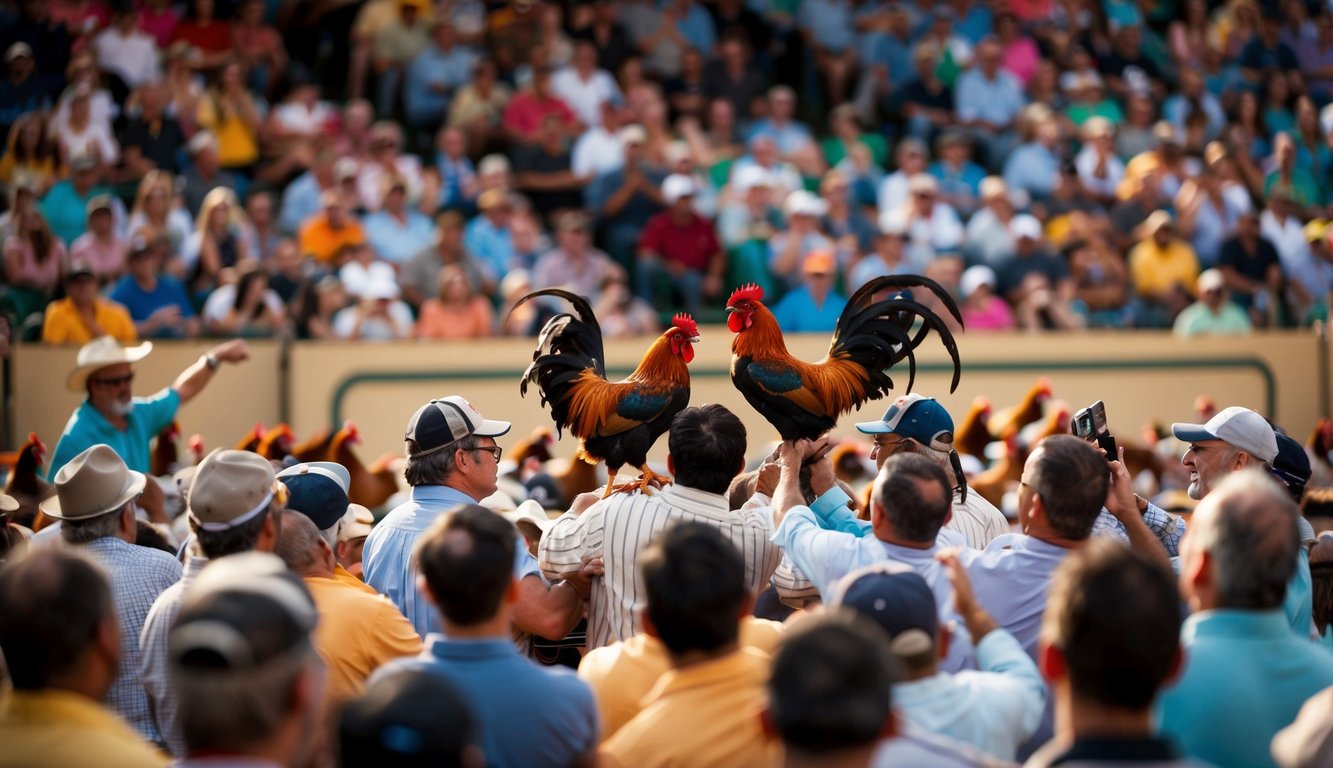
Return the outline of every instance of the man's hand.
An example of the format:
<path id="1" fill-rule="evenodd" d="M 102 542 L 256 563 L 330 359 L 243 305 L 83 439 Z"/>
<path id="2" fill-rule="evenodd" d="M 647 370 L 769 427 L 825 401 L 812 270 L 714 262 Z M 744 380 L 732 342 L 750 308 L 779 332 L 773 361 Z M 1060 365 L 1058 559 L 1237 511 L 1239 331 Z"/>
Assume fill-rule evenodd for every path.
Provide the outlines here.
<path id="1" fill-rule="evenodd" d="M 148 476 L 145 485 L 144 490 L 136 502 L 136 506 L 145 512 L 150 522 L 170 526 L 171 520 L 167 515 L 165 509 L 165 496 L 163 490 L 154 477 Z"/>
<path id="2" fill-rule="evenodd" d="M 1105 501 L 1105 506 L 1110 513 L 1122 522 L 1131 517 L 1141 521 L 1142 516 L 1139 510 L 1136 497 L 1132 485 L 1132 479 L 1124 463 L 1124 446 L 1119 446 L 1118 451 L 1118 457 L 1108 462 L 1111 474 L 1107 497 Z M 1101 451 L 1104 456 L 1106 451 Z"/>
<path id="3" fill-rule="evenodd" d="M 236 339 L 217 345 L 208 352 L 221 362 L 234 363 L 239 363 L 249 359 L 249 348 L 245 341 L 240 339 Z"/>
<path id="4" fill-rule="evenodd" d="M 763 461 L 758 470 L 758 476 L 756 480 L 755 492 L 772 498 L 781 475 L 782 466 L 776 453 Z"/>
<path id="5" fill-rule="evenodd" d="M 825 493 L 837 484 L 837 479 L 833 464 L 829 455 L 834 445 L 830 439 L 824 438 L 816 444 L 822 443 L 822 447 L 816 450 L 805 462 L 811 466 L 811 475 L 810 480 L 811 488 L 817 497 Z"/>
<path id="6" fill-rule="evenodd" d="M 980 606 L 975 599 L 967 572 L 959 560 L 957 548 L 948 548 L 937 553 L 935 557 L 946 569 L 953 589 L 955 610 L 963 619 L 974 644 L 979 642 L 984 636 L 997 628 L 997 624 L 993 617 Z"/>
<path id="7" fill-rule="evenodd" d="M 592 579 L 604 576 L 604 559 L 600 556 L 583 558 L 582 565 L 579 570 L 566 575 L 566 581 L 570 584 L 583 600 L 589 600 Z"/>

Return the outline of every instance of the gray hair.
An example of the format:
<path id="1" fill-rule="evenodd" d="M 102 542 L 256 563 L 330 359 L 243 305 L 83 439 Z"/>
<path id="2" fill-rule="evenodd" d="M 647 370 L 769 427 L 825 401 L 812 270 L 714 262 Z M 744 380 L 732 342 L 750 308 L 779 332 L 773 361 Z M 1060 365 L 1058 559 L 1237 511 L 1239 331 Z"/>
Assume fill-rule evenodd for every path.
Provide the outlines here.
<path id="1" fill-rule="evenodd" d="M 456 442 L 452 449 L 447 448 L 422 456 L 414 456 L 417 450 L 417 446 L 414 440 L 406 440 L 407 458 L 404 473 L 405 480 L 410 487 L 429 485 L 440 485 L 452 475 L 456 468 L 456 455 L 458 449 L 471 450 L 478 446 L 478 441 L 470 436 Z"/>
<path id="2" fill-rule="evenodd" d="M 1268 474 L 1256 469 L 1245 469 L 1230 474 L 1200 503 L 1203 509 L 1213 508 L 1216 514 L 1194 515 L 1195 524 L 1188 535 L 1195 537 L 1195 545 L 1211 555 L 1219 608 L 1247 610 L 1271 610 L 1280 607 L 1285 599 L 1287 584 L 1296 570 L 1301 535 L 1296 520 L 1299 513 L 1293 500 Z"/>
<path id="3" fill-rule="evenodd" d="M 304 514 L 293 510 L 284 510 L 281 514 L 283 519 L 280 533 L 275 543 L 274 554 L 281 558 L 290 570 L 300 574 L 310 568 L 315 562 L 313 551 L 315 542 L 322 536 L 311 519 Z"/>
<path id="4" fill-rule="evenodd" d="M 61 520 L 60 534 L 63 541 L 68 544 L 75 545 L 88 543 L 100 538 L 115 537 L 119 533 L 121 518 L 129 503 L 115 509 L 93 517 L 80 520 Z"/>

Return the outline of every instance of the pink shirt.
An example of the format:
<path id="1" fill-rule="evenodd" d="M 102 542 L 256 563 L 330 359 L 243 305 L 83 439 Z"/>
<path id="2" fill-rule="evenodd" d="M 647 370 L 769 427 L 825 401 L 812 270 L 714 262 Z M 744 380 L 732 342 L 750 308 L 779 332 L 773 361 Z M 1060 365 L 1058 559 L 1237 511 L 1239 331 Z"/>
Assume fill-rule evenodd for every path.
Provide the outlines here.
<path id="1" fill-rule="evenodd" d="M 19 236 L 10 236 L 5 244 L 5 255 L 14 254 L 18 255 L 19 265 L 18 274 L 8 276 L 12 282 L 23 282 L 31 285 L 40 286 L 48 293 L 54 290 L 60 278 L 62 264 L 66 256 L 64 245 L 58 238 L 53 238 L 52 253 L 44 263 L 38 263 L 31 245 L 27 239 Z"/>
<path id="2" fill-rule="evenodd" d="M 993 295 L 985 309 L 978 311 L 965 304 L 960 311 L 967 331 L 977 330 L 986 331 L 1008 330 L 1014 327 L 1015 323 L 1013 315 L 1005 301 Z"/>
<path id="3" fill-rule="evenodd" d="M 141 8 L 139 18 L 139 26 L 141 30 L 154 38 L 159 48 L 165 49 L 171 44 L 175 30 L 179 22 L 179 18 L 171 7 L 167 6 L 159 12 L 147 7 Z"/>
<path id="4" fill-rule="evenodd" d="M 75 239 L 70 248 L 70 261 L 87 261 L 99 279 L 118 276 L 125 271 L 128 246 L 126 241 L 113 235 L 109 241 L 101 241 L 91 232 L 87 232 Z"/>
<path id="5" fill-rule="evenodd" d="M 1036 44 L 1029 38 L 1023 37 L 1015 40 L 1004 50 L 1001 67 L 1015 76 L 1025 87 L 1036 72 L 1040 58 L 1040 54 Z"/>

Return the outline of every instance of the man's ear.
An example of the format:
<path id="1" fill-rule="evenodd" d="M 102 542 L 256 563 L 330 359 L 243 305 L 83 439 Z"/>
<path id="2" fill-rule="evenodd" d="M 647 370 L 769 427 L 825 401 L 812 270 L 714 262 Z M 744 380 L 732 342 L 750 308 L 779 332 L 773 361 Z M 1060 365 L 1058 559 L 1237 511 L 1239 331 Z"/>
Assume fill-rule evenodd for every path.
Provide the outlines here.
<path id="1" fill-rule="evenodd" d="M 667 466 L 668 474 L 674 477 L 676 474 L 676 470 L 674 464 L 674 457 L 668 452 L 667 459 Z"/>
<path id="2" fill-rule="evenodd" d="M 655 625 L 648 614 L 647 610 L 641 610 L 639 617 L 641 628 L 644 634 L 650 637 L 660 640 L 660 635 Z"/>
<path id="3" fill-rule="evenodd" d="M 126 504 L 121 512 L 120 529 L 123 535 L 128 536 L 128 541 L 132 543 L 137 539 L 137 518 L 133 504 Z"/>
<path id="4" fill-rule="evenodd" d="M 1040 671 L 1044 679 L 1051 683 L 1055 682 L 1064 678 L 1068 672 L 1066 660 L 1062 650 L 1043 640 L 1039 643 L 1037 660 Z"/>
<path id="5" fill-rule="evenodd" d="M 279 534 L 279 523 L 276 516 L 282 513 L 272 509 L 266 514 L 254 550 L 262 552 L 274 552 Z"/>

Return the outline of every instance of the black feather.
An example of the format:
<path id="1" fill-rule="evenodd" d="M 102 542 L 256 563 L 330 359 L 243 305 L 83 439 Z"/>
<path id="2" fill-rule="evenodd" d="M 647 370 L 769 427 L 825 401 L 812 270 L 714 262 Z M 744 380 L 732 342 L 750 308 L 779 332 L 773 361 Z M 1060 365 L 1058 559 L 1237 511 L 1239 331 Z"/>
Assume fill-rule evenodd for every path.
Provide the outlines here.
<path id="1" fill-rule="evenodd" d="M 559 437 L 569 423 L 568 401 L 563 395 L 569 393 L 569 385 L 589 368 L 599 376 L 605 377 L 605 365 L 602 333 L 591 306 L 583 297 L 561 289 L 552 288 L 531 292 L 515 303 L 514 309 L 532 299 L 543 296 L 554 296 L 572 303 L 576 314 L 560 313 L 548 320 L 539 335 L 537 348 L 533 355 L 533 361 L 525 371 L 520 384 L 520 394 L 525 397 L 529 384 L 535 384 L 541 394 L 541 404 L 549 407 Z"/>

